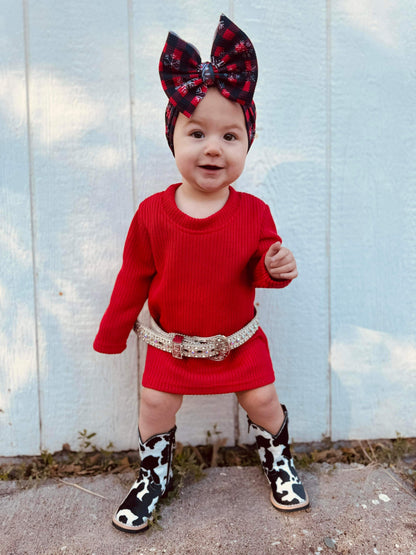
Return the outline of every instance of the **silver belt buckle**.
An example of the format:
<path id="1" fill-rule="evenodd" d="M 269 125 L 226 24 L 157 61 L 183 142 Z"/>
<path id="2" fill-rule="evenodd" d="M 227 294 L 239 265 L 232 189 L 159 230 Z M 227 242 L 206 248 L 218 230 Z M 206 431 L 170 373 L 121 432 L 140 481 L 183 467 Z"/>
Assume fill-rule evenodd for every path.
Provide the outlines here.
<path id="1" fill-rule="evenodd" d="M 221 361 L 225 359 L 229 355 L 230 351 L 230 346 L 227 337 L 223 335 L 217 335 L 214 339 L 214 343 L 215 347 L 214 354 L 209 354 L 209 359 L 215 361 Z"/>
<path id="2" fill-rule="evenodd" d="M 172 342 L 172 349 L 171 353 L 174 358 L 181 359 L 183 358 L 183 353 L 182 351 L 184 336 L 179 334 L 177 334 L 173 337 Z"/>

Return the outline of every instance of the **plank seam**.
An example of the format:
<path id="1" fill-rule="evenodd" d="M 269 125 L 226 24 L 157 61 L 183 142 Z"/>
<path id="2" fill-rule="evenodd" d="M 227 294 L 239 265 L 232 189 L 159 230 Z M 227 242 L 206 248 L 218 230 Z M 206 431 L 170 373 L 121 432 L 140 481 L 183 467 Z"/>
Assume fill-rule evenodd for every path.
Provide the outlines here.
<path id="1" fill-rule="evenodd" d="M 127 0 L 128 28 L 128 58 L 129 80 L 129 94 L 130 138 L 131 166 L 132 192 L 133 209 L 134 213 L 137 207 L 138 200 L 136 192 L 136 171 L 135 167 L 136 155 L 136 140 L 134 122 L 134 109 L 135 89 L 134 82 L 135 84 L 134 75 L 134 27 L 133 23 L 134 19 L 132 0 Z"/>
<path id="2" fill-rule="evenodd" d="M 37 268 L 36 245 L 35 216 L 34 179 L 32 140 L 31 110 L 30 99 L 30 73 L 29 34 L 28 11 L 27 0 L 23 0 L 22 9 L 23 7 L 24 55 L 25 79 L 26 127 L 27 126 L 28 155 L 30 203 L 31 248 L 33 285 L 34 307 L 34 317 L 36 361 L 37 390 L 39 423 L 39 452 L 43 450 L 42 431 L 42 408 L 40 370 L 39 341 L 38 316 L 39 313 L 37 295 L 38 288 L 36 267 Z"/>
<path id="3" fill-rule="evenodd" d="M 330 356 L 332 341 L 331 299 L 331 244 L 332 190 L 332 42 L 331 27 L 332 23 L 331 16 L 331 0 L 326 0 L 326 149 L 326 171 L 327 204 L 327 248 L 328 268 L 327 272 L 328 290 L 327 296 L 328 310 L 328 365 L 327 369 L 329 394 L 328 395 L 328 435 L 332 439 L 332 368 Z"/>

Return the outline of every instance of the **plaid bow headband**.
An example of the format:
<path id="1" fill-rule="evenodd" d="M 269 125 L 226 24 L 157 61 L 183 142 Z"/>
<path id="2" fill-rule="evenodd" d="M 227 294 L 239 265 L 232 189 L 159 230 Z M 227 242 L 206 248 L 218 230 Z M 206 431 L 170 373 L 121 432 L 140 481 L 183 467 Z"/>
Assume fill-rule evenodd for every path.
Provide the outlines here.
<path id="1" fill-rule="evenodd" d="M 169 146 L 174 154 L 173 141 L 173 133 L 177 118 L 181 111 L 186 117 L 190 117 L 207 92 L 208 87 L 216 86 L 224 97 L 240 104 L 244 113 L 248 135 L 249 149 L 254 139 L 256 112 L 253 96 L 257 79 L 257 60 L 254 48 L 250 40 L 245 33 L 222 13 L 211 50 L 211 62 L 201 63 L 201 57 L 196 48 L 183 40 L 174 33 L 169 33 L 159 62 L 159 73 L 163 88 L 169 100 L 165 115 L 166 127 L 166 135 Z"/>

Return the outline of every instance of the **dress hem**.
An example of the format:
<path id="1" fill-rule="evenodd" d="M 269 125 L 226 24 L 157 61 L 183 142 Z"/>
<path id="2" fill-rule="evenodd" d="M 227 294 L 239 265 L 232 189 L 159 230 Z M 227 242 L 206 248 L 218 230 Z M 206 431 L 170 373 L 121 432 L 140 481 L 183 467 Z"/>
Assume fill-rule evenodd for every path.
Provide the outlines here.
<path id="1" fill-rule="evenodd" d="M 275 375 L 273 379 L 261 380 L 244 384 L 226 386 L 219 388 L 207 388 L 203 391 L 199 390 L 184 390 L 184 388 L 173 387 L 168 387 L 153 383 L 148 384 L 142 381 L 142 386 L 151 389 L 162 392 L 181 395 L 198 395 L 196 396 L 210 395 L 227 394 L 251 390 L 275 383 Z"/>

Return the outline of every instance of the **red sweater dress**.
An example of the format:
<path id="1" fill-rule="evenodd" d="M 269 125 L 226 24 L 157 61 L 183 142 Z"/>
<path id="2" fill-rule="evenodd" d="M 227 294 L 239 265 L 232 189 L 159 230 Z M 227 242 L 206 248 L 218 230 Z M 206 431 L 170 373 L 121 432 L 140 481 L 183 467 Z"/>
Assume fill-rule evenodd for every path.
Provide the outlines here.
<path id="1" fill-rule="evenodd" d="M 238 192 L 231 187 L 229 197 L 223 208 L 208 218 L 195 219 L 180 211 L 175 204 L 175 193 L 179 183 L 162 192 L 151 196 L 141 203 L 132 221 L 125 244 L 122 267 L 117 277 L 109 305 L 103 317 L 94 344 L 95 351 L 111 354 L 120 353 L 126 348 L 126 341 L 146 300 L 152 317 L 164 331 L 205 337 L 220 334 L 228 336 L 245 326 L 255 315 L 254 300 L 256 287 L 269 288 L 282 288 L 289 284 L 291 280 L 272 280 L 264 265 L 265 254 L 272 243 L 280 240 L 268 206 L 264 202 L 250 194 Z M 247 390 L 273 383 L 274 373 L 264 332 L 260 328 L 248 342 L 230 352 L 224 361 L 190 358 L 176 359 L 170 354 L 149 345 L 142 384 L 146 387 L 166 392 L 182 394 L 216 394 Z"/>

